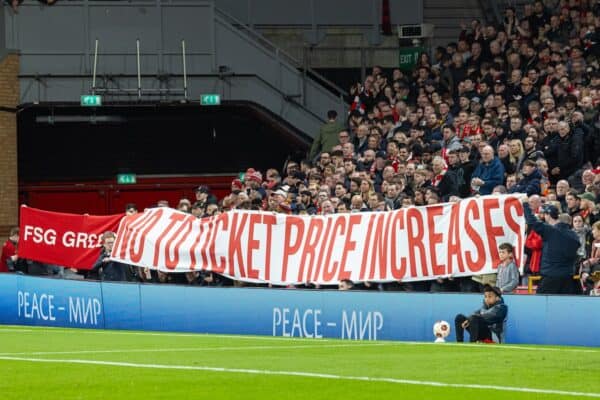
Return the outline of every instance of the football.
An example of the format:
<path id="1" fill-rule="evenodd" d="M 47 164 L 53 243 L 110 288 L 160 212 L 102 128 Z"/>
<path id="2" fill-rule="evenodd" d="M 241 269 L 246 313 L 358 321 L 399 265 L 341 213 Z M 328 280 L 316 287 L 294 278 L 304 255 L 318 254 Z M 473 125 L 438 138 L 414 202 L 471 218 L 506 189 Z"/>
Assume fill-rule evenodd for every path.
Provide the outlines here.
<path id="1" fill-rule="evenodd" d="M 445 321 L 436 321 L 433 326 L 433 334 L 434 334 L 436 338 L 435 342 L 445 342 L 445 338 L 450 334 L 450 325 Z"/>

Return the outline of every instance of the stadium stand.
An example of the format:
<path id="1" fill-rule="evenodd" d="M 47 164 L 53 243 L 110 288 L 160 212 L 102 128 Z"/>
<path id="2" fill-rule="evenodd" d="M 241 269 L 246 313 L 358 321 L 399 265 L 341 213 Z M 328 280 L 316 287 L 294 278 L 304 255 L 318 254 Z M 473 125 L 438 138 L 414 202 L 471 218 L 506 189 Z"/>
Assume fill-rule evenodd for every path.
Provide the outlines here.
<path id="1" fill-rule="evenodd" d="M 501 23 L 473 21 L 451 42 L 420 55 L 416 67 L 410 72 L 373 66 L 364 80 L 349 87 L 348 115 L 341 115 L 334 110 L 321 110 L 322 118 L 328 117 L 317 135 L 318 140 L 304 158 L 288 159 L 283 167 L 276 166 L 258 172 L 256 165 L 246 165 L 245 173 L 231 182 L 231 188 L 221 197 L 200 198 L 181 210 L 202 218 L 235 209 L 258 210 L 295 215 L 387 211 L 407 207 L 459 201 L 466 197 L 490 194 L 521 193 L 529 196 L 529 205 L 534 214 L 550 215 L 548 204 L 559 212 L 557 218 L 577 235 L 581 243 L 569 274 L 574 277 L 572 293 L 592 294 L 598 291 L 600 262 L 597 252 L 600 238 L 600 3 L 586 0 L 559 0 L 556 7 L 548 7 L 549 2 L 535 1 L 520 8 L 506 7 Z M 482 283 L 469 278 L 453 279 L 449 278 L 411 284 L 407 283 L 354 285 L 354 289 L 424 291 L 481 291 Z M 133 268 L 127 276 L 130 280 L 215 286 L 242 285 L 213 273 L 193 273 L 183 276 Z M 545 265 L 540 259 L 544 239 L 529 229 L 526 246 L 527 260 L 522 282 L 515 292 L 531 291 Z M 43 274 L 55 274 L 57 269 L 49 268 Z"/>

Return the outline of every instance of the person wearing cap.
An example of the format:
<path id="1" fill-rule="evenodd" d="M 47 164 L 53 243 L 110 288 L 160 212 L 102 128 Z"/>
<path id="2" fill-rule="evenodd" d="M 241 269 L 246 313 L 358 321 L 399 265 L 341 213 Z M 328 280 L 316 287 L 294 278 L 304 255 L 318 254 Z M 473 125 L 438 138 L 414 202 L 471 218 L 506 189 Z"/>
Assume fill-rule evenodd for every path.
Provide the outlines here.
<path id="1" fill-rule="evenodd" d="M 585 223 L 589 224 L 590 226 L 600 219 L 600 215 L 596 206 L 596 197 L 594 193 L 588 192 L 584 192 L 584 193 L 577 195 L 580 200 L 580 210 L 579 215 L 581 215 Z"/>
<path id="2" fill-rule="evenodd" d="M 535 217 L 530 207 L 527 196 L 523 196 L 522 200 L 526 223 L 532 230 L 539 234 L 542 239 L 542 254 L 540 268 L 541 279 L 537 290 L 538 294 L 574 294 L 573 272 L 580 243 L 578 236 L 567 224 L 560 222 L 558 208 L 551 204 L 544 204 L 540 209 L 540 219 Z"/>
<path id="3" fill-rule="evenodd" d="M 540 195 L 541 193 L 541 182 L 542 176 L 538 169 L 535 161 L 529 160 L 524 160 L 523 166 L 521 170 L 523 178 L 516 183 L 516 185 L 509 189 L 509 193 L 524 193 L 530 196 L 535 194 Z"/>
<path id="4" fill-rule="evenodd" d="M 209 204 L 217 203 L 217 197 L 212 194 L 211 193 L 209 186 L 205 185 L 201 185 L 196 189 L 195 193 L 196 201 L 202 203 L 205 207 L 208 203 Z"/>
<path id="5" fill-rule="evenodd" d="M 470 342 L 492 342 L 492 333 L 494 333 L 500 338 L 503 336 L 504 322 L 507 317 L 508 311 L 508 306 L 504 303 L 501 290 L 497 287 L 489 285 L 485 285 L 483 291 L 484 295 L 483 306 L 468 317 L 462 314 L 455 315 L 455 329 L 457 342 L 464 342 L 464 331 L 467 330 L 470 336 Z"/>
<path id="6" fill-rule="evenodd" d="M 502 75 L 498 77 L 494 80 L 494 82 L 493 91 L 494 95 L 498 95 L 502 97 L 502 98 L 506 103 L 506 101 L 509 97 L 507 93 L 506 84 L 506 78 Z"/>
<path id="7" fill-rule="evenodd" d="M 231 192 L 236 194 L 243 190 L 243 185 L 241 181 L 241 180 L 236 178 L 232 181 L 230 186 L 231 188 Z"/>
<path id="8" fill-rule="evenodd" d="M 244 182 L 247 192 L 249 189 L 251 194 L 253 191 L 258 192 L 263 199 L 267 196 L 265 189 L 262 186 L 263 181 L 263 177 L 261 173 L 257 171 L 250 167 L 246 172 L 244 176 Z"/>
<path id="9" fill-rule="evenodd" d="M 517 95 L 513 95 L 514 99 L 519 101 L 520 107 L 523 114 L 525 114 L 529 103 L 539 97 L 537 93 L 534 89 L 533 82 L 532 84 L 531 80 L 526 76 L 522 78 L 520 83 L 519 90 Z"/>
<path id="10" fill-rule="evenodd" d="M 483 110 L 482 97 L 477 96 L 473 96 L 470 101 L 470 108 L 473 114 L 479 116 L 482 114 Z"/>
<path id="11" fill-rule="evenodd" d="M 205 204 L 208 196 L 209 190 L 207 186 L 205 185 L 201 185 L 195 189 L 195 195 L 196 201 Z"/>

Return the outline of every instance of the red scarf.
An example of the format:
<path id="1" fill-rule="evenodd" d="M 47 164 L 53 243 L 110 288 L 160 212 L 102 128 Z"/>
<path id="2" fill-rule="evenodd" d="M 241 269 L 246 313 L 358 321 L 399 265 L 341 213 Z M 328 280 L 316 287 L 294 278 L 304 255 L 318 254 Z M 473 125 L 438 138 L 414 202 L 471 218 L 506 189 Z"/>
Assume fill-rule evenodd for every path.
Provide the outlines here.
<path id="1" fill-rule="evenodd" d="M 434 187 L 437 187 L 440 183 L 444 176 L 446 172 L 446 169 L 443 169 L 440 174 L 437 175 L 432 178 L 431 182 Z"/>
<path id="2" fill-rule="evenodd" d="M 531 272 L 537 274 L 540 270 L 540 266 L 542 251 L 542 239 L 540 235 L 535 232 L 532 229 L 527 238 L 524 246 L 531 250 L 531 255 L 530 259 L 529 268 Z"/>
<path id="3" fill-rule="evenodd" d="M 396 157 L 389 156 L 388 159 L 388 161 L 391 161 L 391 165 L 394 169 L 395 173 L 399 172 L 398 171 L 398 169 L 400 162 L 400 160 Z"/>

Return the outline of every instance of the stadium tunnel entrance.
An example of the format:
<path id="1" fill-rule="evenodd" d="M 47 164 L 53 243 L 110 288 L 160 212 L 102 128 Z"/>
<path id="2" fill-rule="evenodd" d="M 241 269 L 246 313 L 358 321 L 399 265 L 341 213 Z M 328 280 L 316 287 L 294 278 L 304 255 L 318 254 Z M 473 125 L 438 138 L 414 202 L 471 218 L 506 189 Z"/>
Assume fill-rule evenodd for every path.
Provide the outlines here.
<path id="1" fill-rule="evenodd" d="M 229 192 L 231 181 L 250 166 L 263 172 L 268 168 L 282 168 L 287 160 L 303 158 L 313 139 L 258 104 L 246 101 L 226 101 L 218 106 L 174 103 L 162 104 L 114 104 L 98 107 L 82 107 L 78 104 L 27 104 L 20 106 L 17 114 L 19 199 L 22 204 L 54 211 L 97 214 L 123 213 L 125 203 L 134 202 L 141 208 L 152 206 L 159 200 L 168 200 L 173 207 L 182 196 L 194 200 L 194 189 L 201 184 L 208 184 L 217 196 L 221 197 Z M 117 174 L 127 174 L 135 177 L 135 183 L 121 184 L 117 182 Z"/>

